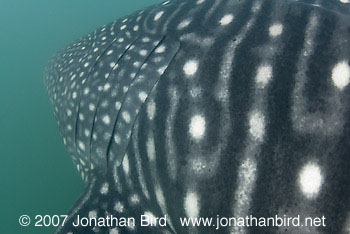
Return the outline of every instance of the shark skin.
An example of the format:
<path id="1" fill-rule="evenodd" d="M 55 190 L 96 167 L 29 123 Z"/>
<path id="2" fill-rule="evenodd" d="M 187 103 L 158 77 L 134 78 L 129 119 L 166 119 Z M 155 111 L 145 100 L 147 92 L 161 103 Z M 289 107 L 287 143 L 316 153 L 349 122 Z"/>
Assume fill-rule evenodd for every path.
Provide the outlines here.
<path id="1" fill-rule="evenodd" d="M 54 231 L 58 234 L 106 233 L 111 234 L 136 233 L 196 234 L 207 233 L 238 234 L 275 233 L 350 234 L 350 5 L 348 0 L 171 0 L 139 11 L 110 23 L 79 39 L 56 54 L 47 65 L 45 80 L 63 141 L 87 187 L 70 209 L 66 222 Z M 196 225 L 180 223 L 185 218 L 209 218 L 213 223 Z M 282 219 L 283 225 L 264 222 L 270 217 Z M 313 218 L 313 225 L 305 222 L 307 217 Z"/>

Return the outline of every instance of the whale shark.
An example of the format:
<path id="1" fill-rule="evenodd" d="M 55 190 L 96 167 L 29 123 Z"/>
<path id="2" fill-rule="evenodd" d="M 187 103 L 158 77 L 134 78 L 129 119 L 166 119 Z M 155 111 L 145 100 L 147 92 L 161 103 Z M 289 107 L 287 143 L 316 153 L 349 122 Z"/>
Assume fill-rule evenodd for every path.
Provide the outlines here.
<path id="1" fill-rule="evenodd" d="M 64 143 L 86 186 L 84 190 L 55 231 L 60 234 L 103 233 L 111 234 L 134 233 L 194 234 L 209 233 L 247 234 L 252 233 L 302 233 L 323 234 L 350 233 L 350 5 L 348 0 L 170 0 L 144 9 L 114 21 L 77 40 L 54 55 L 47 65 L 45 79 L 47 89 Z"/>

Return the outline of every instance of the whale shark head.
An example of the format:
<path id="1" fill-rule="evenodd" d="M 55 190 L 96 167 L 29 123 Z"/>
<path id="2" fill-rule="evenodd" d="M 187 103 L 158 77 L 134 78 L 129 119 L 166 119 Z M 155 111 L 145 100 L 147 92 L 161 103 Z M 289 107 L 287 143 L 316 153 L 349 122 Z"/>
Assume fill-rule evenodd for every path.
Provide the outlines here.
<path id="1" fill-rule="evenodd" d="M 300 0 L 172 0 L 150 7 L 114 21 L 79 39 L 56 54 L 48 64 L 45 79 L 47 88 L 64 142 L 77 168 L 86 184 L 85 190 L 72 207 L 65 222 L 56 229 L 55 233 L 237 233 L 350 233 L 350 166 L 348 158 L 350 153 L 350 5 L 347 0 Z M 299 225 L 284 224 L 279 226 L 260 224 L 269 217 L 284 220 L 300 221 Z M 320 225 L 306 225 L 307 217 L 320 220 Z M 209 223 L 201 223 L 199 217 L 206 218 Z M 250 225 L 237 225 L 248 220 Z"/>

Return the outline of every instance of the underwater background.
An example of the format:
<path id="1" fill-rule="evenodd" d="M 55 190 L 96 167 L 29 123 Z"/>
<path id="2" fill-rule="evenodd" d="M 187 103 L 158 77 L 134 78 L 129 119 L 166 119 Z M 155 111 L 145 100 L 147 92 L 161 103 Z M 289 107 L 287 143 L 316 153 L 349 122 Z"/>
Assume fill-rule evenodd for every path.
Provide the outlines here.
<path id="1" fill-rule="evenodd" d="M 66 214 L 69 208 L 82 192 L 84 185 L 63 144 L 43 80 L 44 70 L 49 59 L 57 50 L 99 27 L 134 11 L 162 1 L 158 0 L 57 0 L 53 1 L 41 0 L 30 1 L 26 0 L 0 0 L 0 190 L 0 233 L 7 234 L 36 233 L 52 233 L 54 227 L 34 227 L 35 215 L 59 215 Z M 32 222 L 28 227 L 20 227 L 19 220 L 20 215 L 29 215 Z"/>

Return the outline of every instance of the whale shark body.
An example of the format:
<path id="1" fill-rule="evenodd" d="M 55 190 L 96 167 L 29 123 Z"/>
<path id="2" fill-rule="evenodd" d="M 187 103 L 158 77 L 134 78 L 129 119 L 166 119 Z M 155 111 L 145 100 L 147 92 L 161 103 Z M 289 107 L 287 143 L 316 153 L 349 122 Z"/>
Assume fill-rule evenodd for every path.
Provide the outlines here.
<path id="1" fill-rule="evenodd" d="M 172 0 L 150 7 L 110 23 L 81 38 L 56 54 L 48 64 L 45 80 L 63 140 L 77 168 L 86 184 L 85 190 L 72 207 L 64 223 L 54 233 L 78 234 L 83 233 L 238 233 L 350 233 L 350 88 L 350 4 L 345 0 L 298 0 Z M 199 217 L 211 219 L 213 223 L 183 223 L 185 217 L 192 221 Z M 262 223 L 267 217 L 284 219 L 283 225 Z M 295 222 L 299 216 L 300 225 L 285 222 L 292 217 Z M 307 216 L 313 219 L 312 225 L 304 220 Z M 108 222 L 107 217 L 114 218 L 114 222 Z"/>

